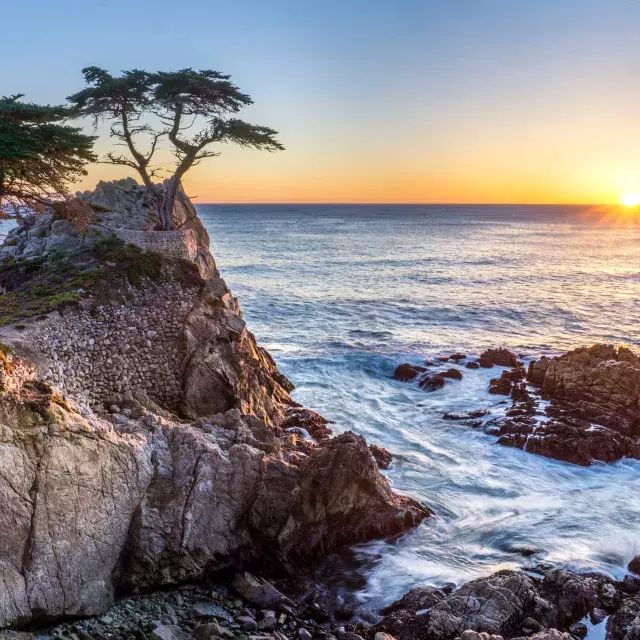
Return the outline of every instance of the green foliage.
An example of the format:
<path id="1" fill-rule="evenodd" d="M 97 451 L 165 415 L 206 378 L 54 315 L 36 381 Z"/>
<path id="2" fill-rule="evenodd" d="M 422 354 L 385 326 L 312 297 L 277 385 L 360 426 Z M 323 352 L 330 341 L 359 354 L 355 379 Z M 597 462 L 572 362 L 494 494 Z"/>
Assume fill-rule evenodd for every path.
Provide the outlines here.
<path id="1" fill-rule="evenodd" d="M 276 139 L 277 132 L 267 127 L 254 125 L 234 117 L 242 108 L 254 102 L 233 83 L 230 76 L 211 70 L 194 70 L 190 68 L 174 71 L 161 71 L 153 73 L 139 70 L 124 71 L 119 77 L 97 67 L 88 67 L 82 70 L 88 87 L 68 98 L 80 114 L 108 120 L 113 123 L 111 133 L 127 147 L 129 155 L 108 154 L 107 162 L 134 168 L 140 175 L 145 185 L 150 186 L 163 167 L 150 168 L 159 140 L 166 136 L 178 161 L 172 170 L 168 196 L 163 205 L 158 203 L 161 216 L 161 228 L 169 230 L 172 226 L 171 214 L 178 188 L 185 173 L 203 159 L 220 155 L 220 145 L 231 144 L 259 150 L 276 151 L 285 149 Z M 152 127 L 151 122 L 160 123 Z"/>
<path id="2" fill-rule="evenodd" d="M 39 206 L 44 200 L 68 196 L 67 185 L 85 173 L 86 164 L 96 159 L 92 149 L 95 138 L 83 134 L 81 130 L 60 123 L 74 115 L 73 111 L 63 106 L 46 106 L 21 102 L 22 95 L 0 98 L 0 202 L 2 217 L 17 216 L 24 212 L 25 207 L 31 208 Z"/>
<path id="3" fill-rule="evenodd" d="M 130 244 L 126 244 L 120 239 L 115 236 L 98 239 L 92 248 L 93 253 L 102 260 L 114 263 L 119 271 L 125 274 L 130 284 L 138 288 L 142 286 L 144 277 L 153 280 L 159 280 L 162 274 L 163 258 L 161 254 L 151 251 L 144 252 L 137 246 Z"/>

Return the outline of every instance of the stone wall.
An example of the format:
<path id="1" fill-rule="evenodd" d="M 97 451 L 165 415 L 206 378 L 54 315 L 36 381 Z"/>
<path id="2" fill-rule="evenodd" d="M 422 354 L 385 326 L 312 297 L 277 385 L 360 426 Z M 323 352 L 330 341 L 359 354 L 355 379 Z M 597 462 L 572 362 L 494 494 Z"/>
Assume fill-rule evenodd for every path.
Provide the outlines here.
<path id="1" fill-rule="evenodd" d="M 117 229 L 112 232 L 125 242 L 135 245 L 146 251 L 149 250 L 161 253 L 165 255 L 188 260 L 194 260 L 198 252 L 198 244 L 193 232 L 189 230 L 185 231 L 178 230 L 172 231 L 148 231 L 125 229 Z"/>
<path id="2" fill-rule="evenodd" d="M 155 402 L 169 409 L 175 408 L 182 398 L 181 370 L 183 355 L 180 345 L 183 325 L 198 296 L 199 288 L 188 288 L 177 282 L 156 284 L 147 282 L 142 290 L 136 290 L 132 300 L 125 304 L 100 306 L 91 310 L 71 311 L 56 322 L 43 327 L 32 336 L 30 347 L 43 355 L 47 363 L 43 367 L 42 378 L 64 392 L 76 397 L 84 397 L 93 407 L 102 406 L 112 395 L 143 390 Z"/>

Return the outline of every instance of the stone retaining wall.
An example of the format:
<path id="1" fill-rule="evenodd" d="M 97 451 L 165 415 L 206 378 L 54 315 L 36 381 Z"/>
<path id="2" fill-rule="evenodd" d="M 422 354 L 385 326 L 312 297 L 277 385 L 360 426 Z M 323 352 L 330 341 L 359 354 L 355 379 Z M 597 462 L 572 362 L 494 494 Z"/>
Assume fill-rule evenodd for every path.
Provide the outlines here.
<path id="1" fill-rule="evenodd" d="M 161 406 L 171 409 L 177 405 L 182 396 L 181 368 L 183 355 L 180 348 L 180 339 L 185 321 L 198 296 L 199 288 L 187 288 L 176 282 L 157 284 L 147 282 L 142 290 L 136 290 L 132 301 L 122 305 L 97 307 L 92 313 L 88 311 L 72 312 L 35 334 L 31 345 L 48 360 L 49 365 L 43 373 L 43 379 L 72 396 L 83 397 L 94 407 L 103 406 L 113 394 L 141 390 Z"/>
<path id="2" fill-rule="evenodd" d="M 116 229 L 112 232 L 125 242 L 133 244 L 144 250 L 148 250 L 155 251 L 170 256 L 190 260 L 194 259 L 198 249 L 192 232 L 176 230 L 174 231 L 148 231 L 124 229 Z"/>

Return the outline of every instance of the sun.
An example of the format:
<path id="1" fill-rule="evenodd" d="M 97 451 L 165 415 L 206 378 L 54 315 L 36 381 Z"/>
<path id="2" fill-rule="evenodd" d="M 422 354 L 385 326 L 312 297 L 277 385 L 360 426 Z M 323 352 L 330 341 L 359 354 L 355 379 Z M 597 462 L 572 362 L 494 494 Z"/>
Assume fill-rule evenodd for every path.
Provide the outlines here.
<path id="1" fill-rule="evenodd" d="M 628 192 L 623 195 L 620 199 L 620 204 L 626 207 L 635 207 L 640 205 L 640 195 L 635 192 Z"/>

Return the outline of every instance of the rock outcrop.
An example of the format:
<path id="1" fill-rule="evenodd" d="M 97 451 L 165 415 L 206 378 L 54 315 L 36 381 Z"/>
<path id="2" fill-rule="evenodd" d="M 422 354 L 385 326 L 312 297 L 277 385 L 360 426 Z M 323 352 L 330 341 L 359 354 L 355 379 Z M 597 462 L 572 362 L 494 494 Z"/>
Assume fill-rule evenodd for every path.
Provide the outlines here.
<path id="1" fill-rule="evenodd" d="M 517 399 L 507 417 L 494 423 L 491 427 L 500 444 L 522 448 L 529 452 L 582 465 L 589 465 L 594 460 L 609 463 L 625 457 L 640 458 L 640 361 L 629 348 L 606 345 L 595 345 L 574 350 L 556 358 L 534 361 L 529 364 L 527 376 L 530 383 L 539 388 L 542 399 L 551 401 L 545 410 L 546 420 L 537 419 L 535 405 L 530 402 L 531 396 Z"/>
<path id="2" fill-rule="evenodd" d="M 640 611 L 637 598 L 625 588 L 625 583 L 615 582 L 599 574 L 576 574 L 563 570 L 552 570 L 542 577 L 509 570 L 469 582 L 450 593 L 435 588 L 427 587 L 414 589 L 397 602 L 382 610 L 383 619 L 370 630 L 370 635 L 382 631 L 392 634 L 397 640 L 486 640 L 487 636 L 498 638 L 529 638 L 568 640 L 580 636 L 577 626 L 585 616 L 590 615 L 595 623 L 601 623 L 606 616 L 612 614 L 607 625 L 607 637 L 616 640 L 634 637 Z"/>
<path id="3" fill-rule="evenodd" d="M 530 361 L 526 371 L 514 355 L 503 349 L 489 350 L 480 357 L 492 366 L 501 363 L 512 368 L 503 370 L 501 376 L 490 381 L 489 393 L 510 396 L 512 403 L 505 416 L 470 426 L 480 426 L 489 434 L 497 436 L 499 444 L 523 449 L 528 452 L 585 466 L 595 461 L 610 463 L 625 457 L 640 459 L 640 359 L 627 347 L 598 344 L 590 347 L 583 347 L 554 358 L 545 357 Z M 550 402 L 541 410 L 541 400 Z"/>
<path id="4" fill-rule="evenodd" d="M 348 432 L 331 440 L 324 418 L 296 404 L 288 394 L 293 387 L 247 329 L 238 304 L 219 275 L 208 249 L 208 238 L 189 202 L 177 205 L 176 216 L 190 237 L 182 236 L 182 249 L 163 255 L 133 251 L 111 239 L 125 231 L 142 249 L 163 244 L 162 233 L 154 231 L 152 196 L 129 181 L 104 185 L 80 197 L 92 206 L 91 222 L 83 229 L 71 229 L 53 214 L 28 222 L 9 236 L 2 274 L 8 287 L 29 287 L 22 276 L 34 273 L 41 290 L 61 281 L 68 290 L 80 268 L 91 272 L 90 284 L 73 291 L 64 307 L 0 328 L 0 338 L 12 347 L 0 350 L 0 627 L 97 614 L 111 605 L 116 590 L 138 590 L 196 580 L 213 570 L 252 565 L 286 571 L 338 545 L 394 535 L 420 522 L 430 511 L 415 501 L 392 493 L 364 439 Z M 110 255 L 124 256 L 126 271 Z M 95 237 L 103 243 L 96 259 Z M 47 306 L 55 298 L 47 289 Z"/>

